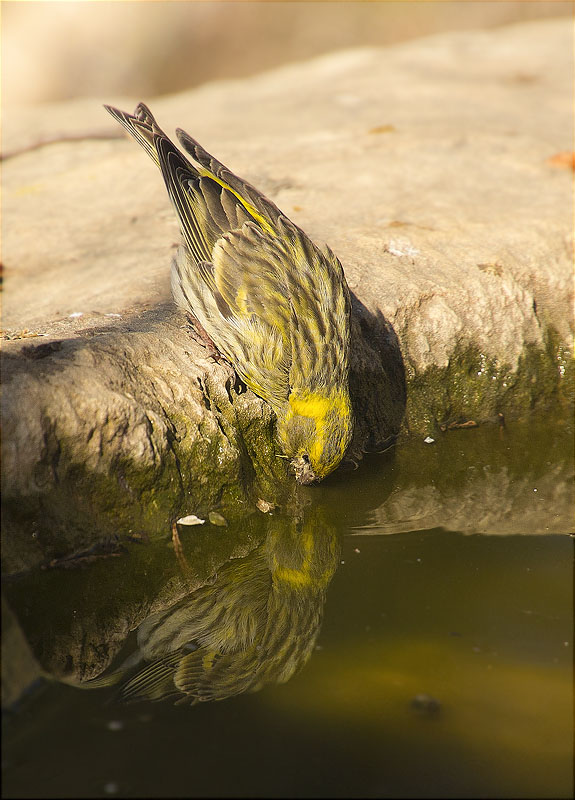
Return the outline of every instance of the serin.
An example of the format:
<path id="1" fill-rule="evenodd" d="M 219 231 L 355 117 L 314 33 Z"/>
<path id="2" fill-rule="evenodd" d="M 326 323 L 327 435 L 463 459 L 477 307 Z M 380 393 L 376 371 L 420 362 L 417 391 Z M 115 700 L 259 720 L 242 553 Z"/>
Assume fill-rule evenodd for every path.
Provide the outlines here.
<path id="1" fill-rule="evenodd" d="M 280 447 L 290 461 L 297 480 L 306 485 L 324 478 L 339 465 L 350 442 L 354 423 L 348 387 L 350 334 L 350 296 L 341 264 L 328 247 L 319 248 L 265 196 L 220 163 L 180 128 L 176 130 L 179 141 L 195 163 L 190 163 L 158 126 L 149 109 L 140 102 L 133 115 L 105 106 L 159 166 L 180 223 L 182 242 L 172 265 L 172 290 L 176 302 L 191 316 L 198 331 L 210 340 L 252 390 L 271 405 L 277 417 L 277 431 Z"/>

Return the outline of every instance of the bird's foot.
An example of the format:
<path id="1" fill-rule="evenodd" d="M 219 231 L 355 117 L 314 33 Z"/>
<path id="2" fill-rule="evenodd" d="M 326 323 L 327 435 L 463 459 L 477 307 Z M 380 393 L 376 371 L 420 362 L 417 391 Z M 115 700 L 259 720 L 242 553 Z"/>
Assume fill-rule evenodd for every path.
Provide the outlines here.
<path id="1" fill-rule="evenodd" d="M 218 363 L 223 357 L 214 342 L 196 317 L 188 312 L 187 314 L 189 329 L 189 331 L 195 341 L 206 349 L 208 357 L 212 358 Z"/>
<path id="2" fill-rule="evenodd" d="M 225 387 L 228 395 L 232 389 L 238 394 L 241 394 L 247 391 L 247 387 L 237 373 L 234 367 L 228 360 L 219 350 L 209 335 L 196 317 L 188 312 L 188 318 L 190 331 L 195 341 L 206 349 L 208 358 L 211 358 L 226 371 Z"/>

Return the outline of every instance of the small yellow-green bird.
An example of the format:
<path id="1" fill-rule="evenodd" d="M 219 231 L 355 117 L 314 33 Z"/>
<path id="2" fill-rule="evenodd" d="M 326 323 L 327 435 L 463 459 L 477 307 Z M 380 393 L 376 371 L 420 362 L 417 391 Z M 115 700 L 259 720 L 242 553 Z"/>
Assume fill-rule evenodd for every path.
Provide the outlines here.
<path id="1" fill-rule="evenodd" d="M 138 142 L 160 168 L 179 221 L 183 240 L 172 266 L 172 289 L 176 303 L 191 315 L 197 331 L 225 357 L 248 386 L 271 405 L 277 417 L 277 434 L 282 451 L 290 459 L 296 479 L 305 485 L 323 479 L 339 465 L 350 442 L 353 428 L 353 415 L 348 386 L 350 338 L 350 296 L 341 264 L 329 248 L 319 248 L 267 198 L 215 159 L 184 131 L 177 129 L 178 140 L 195 162 L 191 163 L 158 126 L 149 109 L 140 102 L 133 115 L 105 106 Z"/>
<path id="2" fill-rule="evenodd" d="M 339 563 L 340 543 L 334 528 L 327 522 L 322 507 L 315 506 L 301 516 L 288 517 L 280 514 L 270 517 L 267 536 L 259 546 L 243 558 L 233 558 L 219 568 L 213 580 L 194 590 L 170 606 L 152 614 L 138 626 L 137 648 L 119 668 L 107 675 L 79 684 L 74 681 L 64 681 L 85 689 L 120 686 L 116 698 L 121 701 L 177 699 L 179 705 L 225 699 L 246 692 L 257 692 L 267 684 L 286 682 L 303 667 L 312 655 L 321 626 L 328 587 Z"/>

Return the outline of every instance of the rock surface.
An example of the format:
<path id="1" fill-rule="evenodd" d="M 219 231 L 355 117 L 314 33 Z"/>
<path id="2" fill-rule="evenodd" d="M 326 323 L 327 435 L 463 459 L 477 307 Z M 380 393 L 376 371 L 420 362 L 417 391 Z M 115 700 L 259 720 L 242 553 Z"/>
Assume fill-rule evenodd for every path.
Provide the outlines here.
<path id="1" fill-rule="evenodd" d="M 173 514 L 202 513 L 216 506 L 242 514 L 262 495 L 268 501 L 285 476 L 284 463 L 274 457 L 272 414 L 254 395 L 227 393 L 224 374 L 190 338 L 185 321 L 169 304 L 170 247 L 178 241 L 177 225 L 158 171 L 134 142 L 123 141 L 99 101 L 130 109 L 144 99 L 168 133 L 181 125 L 225 163 L 264 192 L 314 239 L 327 242 L 340 258 L 355 297 L 353 387 L 358 423 L 355 452 L 400 430 L 427 432 L 452 419 L 486 420 L 501 412 L 518 415 L 568 394 L 572 329 L 572 211 L 569 148 L 572 142 L 571 27 L 567 20 L 523 24 L 496 31 L 447 34 L 388 48 L 345 51 L 243 80 L 213 83 L 180 95 L 159 99 L 106 97 L 24 110 L 4 123 L 4 263 L 6 271 L 4 310 L 4 495 L 7 505 L 5 564 L 10 572 L 85 546 L 101 533 L 165 529 Z M 24 523 L 32 539 L 18 535 Z"/>

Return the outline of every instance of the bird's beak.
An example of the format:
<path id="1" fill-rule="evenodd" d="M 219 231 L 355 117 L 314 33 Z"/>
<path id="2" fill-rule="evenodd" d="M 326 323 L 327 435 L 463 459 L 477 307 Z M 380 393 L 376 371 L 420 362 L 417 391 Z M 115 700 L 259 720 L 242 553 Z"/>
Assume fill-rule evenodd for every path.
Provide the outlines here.
<path id="1" fill-rule="evenodd" d="M 292 459 L 291 464 L 295 474 L 296 481 L 301 484 L 308 485 L 318 481 L 318 477 L 314 472 L 308 460 L 302 456 Z"/>

